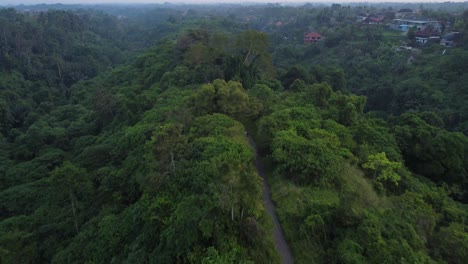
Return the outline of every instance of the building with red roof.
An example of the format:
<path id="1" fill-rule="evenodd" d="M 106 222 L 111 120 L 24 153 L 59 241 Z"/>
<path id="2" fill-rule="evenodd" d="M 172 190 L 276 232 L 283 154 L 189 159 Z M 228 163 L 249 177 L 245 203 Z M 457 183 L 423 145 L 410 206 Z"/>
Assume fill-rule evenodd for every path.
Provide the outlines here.
<path id="1" fill-rule="evenodd" d="M 316 32 L 310 32 L 304 35 L 304 44 L 309 45 L 307 44 L 315 43 L 321 40 L 323 36 Z"/>

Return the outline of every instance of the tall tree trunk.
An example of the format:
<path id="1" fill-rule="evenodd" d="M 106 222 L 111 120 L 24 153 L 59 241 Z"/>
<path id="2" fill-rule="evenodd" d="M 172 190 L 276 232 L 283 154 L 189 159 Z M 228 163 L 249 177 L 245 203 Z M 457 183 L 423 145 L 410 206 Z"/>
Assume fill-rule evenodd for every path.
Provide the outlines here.
<path id="1" fill-rule="evenodd" d="M 230 196 L 231 199 L 231 220 L 234 221 L 234 202 L 232 185 L 230 189 L 231 195 L 230 194 L 231 198 Z"/>
<path id="2" fill-rule="evenodd" d="M 170 151 L 171 163 L 171 170 L 174 174 L 175 172 L 175 164 L 173 151 Z"/>
<path id="3" fill-rule="evenodd" d="M 70 188 L 69 193 L 71 203 L 73 216 L 75 228 L 78 235 L 79 231 L 78 224 L 76 214 L 76 210 L 74 201 L 73 196 L 71 189 Z"/>
<path id="4" fill-rule="evenodd" d="M 62 81 L 61 67 L 60 66 L 58 61 L 56 61 L 56 65 L 58 70 L 58 74 L 61 81 Z"/>
<path id="5" fill-rule="evenodd" d="M 234 205 L 232 205 L 231 208 L 231 220 L 234 221 Z"/>
<path id="6" fill-rule="evenodd" d="M 374 180 L 375 180 L 378 172 L 379 169 L 380 171 L 380 167 L 381 166 L 377 165 L 373 175 Z"/>

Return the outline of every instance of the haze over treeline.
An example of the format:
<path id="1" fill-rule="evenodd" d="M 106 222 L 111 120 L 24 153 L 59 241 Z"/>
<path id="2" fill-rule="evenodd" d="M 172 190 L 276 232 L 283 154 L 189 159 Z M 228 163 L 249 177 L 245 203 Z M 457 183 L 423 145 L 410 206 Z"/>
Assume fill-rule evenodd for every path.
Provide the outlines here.
<path id="1" fill-rule="evenodd" d="M 221 3 L 235 3 L 239 4 L 260 3 L 277 3 L 288 4 L 321 3 L 327 4 L 336 3 L 436 3 L 459 2 L 467 2 L 463 0 L 447 1 L 437 1 L 417 0 L 413 1 L 403 0 L 394 0 L 380 1 L 376 0 L 366 1 L 344 0 L 338 1 L 297 1 L 293 0 L 279 1 L 258 0 L 246 1 L 222 0 L 195 0 L 175 1 L 141 0 L 134 1 L 124 0 L 63 0 L 59 1 L 49 0 L 22 0 L 18 1 L 8 0 L 1 0 L 0 4 L 18 5 L 23 4 L 27 5 L 42 4 L 55 4 L 59 3 L 64 4 L 161 4 L 165 3 L 182 4 L 193 4 L 214 3 L 212 4 Z"/>

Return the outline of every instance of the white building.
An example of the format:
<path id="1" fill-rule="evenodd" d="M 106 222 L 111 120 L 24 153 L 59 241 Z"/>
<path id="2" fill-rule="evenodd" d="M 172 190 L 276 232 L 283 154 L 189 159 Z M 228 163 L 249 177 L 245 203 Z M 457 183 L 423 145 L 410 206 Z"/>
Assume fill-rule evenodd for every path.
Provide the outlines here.
<path id="1" fill-rule="evenodd" d="M 422 31 L 428 27 L 429 25 L 434 30 L 436 30 L 441 31 L 442 27 L 441 23 L 439 21 L 425 20 L 419 20 L 399 19 L 394 19 L 392 24 L 390 26 L 392 29 L 405 32 L 414 27 L 417 31 Z"/>

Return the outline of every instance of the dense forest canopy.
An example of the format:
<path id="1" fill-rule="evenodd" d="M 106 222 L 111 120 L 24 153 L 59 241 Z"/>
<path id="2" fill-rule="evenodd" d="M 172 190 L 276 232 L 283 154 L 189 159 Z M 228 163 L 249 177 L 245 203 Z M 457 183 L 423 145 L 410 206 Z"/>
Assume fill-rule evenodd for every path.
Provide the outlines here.
<path id="1" fill-rule="evenodd" d="M 269 189 L 282 230 L 296 263 L 464 263 L 468 256 L 468 12 L 466 3 L 400 4 L 310 4 L 291 6 L 277 4 L 231 5 L 41 5 L 0 8 L 0 263 L 282 263 L 274 231 L 278 226 L 263 202 Z M 304 34 L 313 32 L 320 38 L 304 40 Z M 408 28 L 398 21 L 415 24 Z"/>

